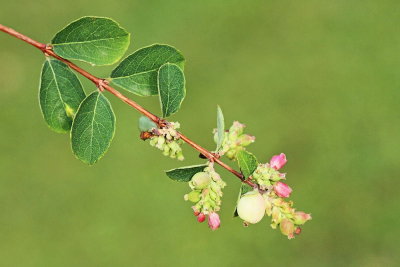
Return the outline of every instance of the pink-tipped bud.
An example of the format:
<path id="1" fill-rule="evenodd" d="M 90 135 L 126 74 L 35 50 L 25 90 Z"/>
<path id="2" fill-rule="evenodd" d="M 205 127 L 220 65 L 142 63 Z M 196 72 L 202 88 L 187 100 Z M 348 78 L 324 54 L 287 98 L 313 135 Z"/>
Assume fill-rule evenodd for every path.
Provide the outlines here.
<path id="1" fill-rule="evenodd" d="M 242 134 L 242 135 L 238 137 L 237 141 L 237 145 L 246 146 L 248 146 L 249 145 L 255 141 L 255 137 L 247 134 Z"/>
<path id="2" fill-rule="evenodd" d="M 197 221 L 200 223 L 204 222 L 206 217 L 204 213 L 200 213 L 197 217 Z"/>
<path id="3" fill-rule="evenodd" d="M 288 239 L 290 239 L 294 238 L 295 227 L 292 221 L 288 219 L 283 219 L 281 223 L 280 224 L 280 229 L 282 233 L 288 237 Z"/>
<path id="4" fill-rule="evenodd" d="M 281 155 L 276 155 L 271 158 L 270 162 L 270 166 L 275 169 L 278 170 L 282 168 L 286 163 L 287 162 L 286 155 L 283 153 L 279 154 Z"/>
<path id="5" fill-rule="evenodd" d="M 297 225 L 302 225 L 308 221 L 312 219 L 311 215 L 301 211 L 297 211 L 299 212 L 295 212 L 293 219 L 294 219 L 294 223 Z"/>
<path id="6" fill-rule="evenodd" d="M 220 227 L 220 219 L 218 214 L 214 212 L 212 212 L 209 214 L 208 223 L 209 227 L 213 230 L 215 230 Z"/>
<path id="7" fill-rule="evenodd" d="M 292 189 L 286 184 L 281 182 L 277 182 L 274 186 L 274 190 L 276 194 L 280 197 L 286 198 L 289 197 L 292 191 Z"/>

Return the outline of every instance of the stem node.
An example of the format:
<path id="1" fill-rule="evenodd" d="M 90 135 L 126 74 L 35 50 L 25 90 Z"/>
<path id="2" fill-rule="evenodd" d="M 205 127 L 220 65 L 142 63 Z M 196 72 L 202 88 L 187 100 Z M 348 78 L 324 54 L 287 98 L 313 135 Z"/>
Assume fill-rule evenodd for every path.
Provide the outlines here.
<path id="1" fill-rule="evenodd" d="M 40 43 L 18 32 L 13 29 L 0 24 L 0 30 L 25 42 L 37 48 L 43 52 L 45 56 L 50 57 L 50 56 L 61 61 L 80 74 L 94 83 L 98 89 L 102 92 L 106 90 L 124 102 L 131 106 L 154 122 L 160 127 L 165 127 L 170 123 L 166 120 L 158 117 L 150 112 L 109 85 L 109 81 L 106 79 L 99 78 L 84 70 L 70 61 L 57 55 L 53 50 L 53 47 L 49 44 Z M 257 185 L 248 180 L 246 180 L 240 172 L 238 172 L 220 160 L 220 155 L 217 153 L 213 153 L 202 147 L 181 133 L 178 132 L 180 138 L 199 152 L 205 158 L 209 160 L 212 164 L 216 163 L 233 174 L 243 182 L 253 187 L 257 187 Z M 146 136 L 141 136 L 143 140 Z"/>

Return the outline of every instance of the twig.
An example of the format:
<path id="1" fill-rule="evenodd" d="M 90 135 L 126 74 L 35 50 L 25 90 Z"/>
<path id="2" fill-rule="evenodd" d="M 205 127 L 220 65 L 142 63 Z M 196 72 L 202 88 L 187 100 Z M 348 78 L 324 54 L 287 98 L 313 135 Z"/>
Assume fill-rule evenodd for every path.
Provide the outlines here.
<path id="1" fill-rule="evenodd" d="M 41 50 L 46 56 L 50 56 L 63 62 L 71 68 L 86 78 L 93 82 L 100 91 L 106 90 L 118 98 L 134 108 L 142 114 L 160 126 L 168 122 L 164 120 L 150 112 L 134 101 L 125 96 L 117 90 L 110 86 L 106 80 L 95 76 L 74 64 L 70 61 L 59 56 L 54 52 L 51 46 L 36 41 L 18 32 L 13 29 L 0 24 L 0 30 L 25 42 Z M 243 182 L 253 187 L 257 186 L 250 181 L 244 178 L 242 174 L 220 160 L 218 156 L 199 145 L 178 131 L 180 138 L 211 161 L 215 162 L 230 172 L 237 177 Z"/>

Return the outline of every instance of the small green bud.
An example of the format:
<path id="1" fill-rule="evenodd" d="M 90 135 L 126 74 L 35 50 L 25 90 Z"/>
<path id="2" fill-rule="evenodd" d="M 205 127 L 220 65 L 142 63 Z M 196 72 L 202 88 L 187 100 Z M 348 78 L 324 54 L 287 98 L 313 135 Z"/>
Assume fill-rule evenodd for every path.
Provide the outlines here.
<path id="1" fill-rule="evenodd" d="M 151 146 L 155 146 L 157 144 L 158 138 L 156 137 L 152 137 L 154 138 L 151 138 L 150 142 L 149 142 Z"/>
<path id="2" fill-rule="evenodd" d="M 172 143 L 169 143 L 169 146 L 173 152 L 176 152 L 180 150 L 180 145 L 179 147 L 178 143 L 174 142 L 170 142 Z"/>
<path id="3" fill-rule="evenodd" d="M 294 223 L 297 225 L 302 225 L 309 220 L 311 220 L 312 219 L 310 214 L 309 214 L 299 211 L 300 212 L 295 212 L 294 215 Z"/>
<path id="4" fill-rule="evenodd" d="M 264 195 L 266 208 L 265 211 L 268 216 L 271 216 L 272 212 L 272 204 L 271 202 L 266 195 L 266 194 Z"/>
<path id="5" fill-rule="evenodd" d="M 255 137 L 247 134 L 241 134 L 243 135 L 239 136 L 237 142 L 242 146 L 247 146 L 249 145 L 255 141 Z"/>
<path id="6" fill-rule="evenodd" d="M 163 155 L 168 156 L 169 156 L 169 152 L 170 150 L 169 146 L 164 146 L 163 153 Z"/>
<path id="7" fill-rule="evenodd" d="M 274 206 L 272 209 L 272 220 L 275 224 L 279 224 L 281 222 L 282 218 L 280 209 L 278 207 Z"/>
<path id="8" fill-rule="evenodd" d="M 210 193 L 209 193 L 212 200 L 217 200 L 217 196 L 218 197 L 216 193 L 214 191 L 210 191 Z"/>
<path id="9" fill-rule="evenodd" d="M 280 229 L 282 233 L 283 234 L 289 237 L 287 238 L 290 239 L 294 238 L 294 234 L 295 228 L 294 224 L 291 220 L 287 219 L 283 219 L 281 223 L 280 224 Z"/>
<path id="10" fill-rule="evenodd" d="M 159 136 L 157 142 L 157 147 L 161 149 L 163 146 L 165 142 L 165 139 L 161 136 Z"/>
<path id="11" fill-rule="evenodd" d="M 196 202 L 200 201 L 200 191 L 198 191 L 194 190 L 196 191 L 191 191 L 189 194 L 185 195 L 185 200 L 188 200 L 194 203 L 198 203 Z"/>
<path id="12" fill-rule="evenodd" d="M 184 158 L 182 151 L 178 151 L 177 154 L 177 159 L 181 161 L 185 159 Z"/>

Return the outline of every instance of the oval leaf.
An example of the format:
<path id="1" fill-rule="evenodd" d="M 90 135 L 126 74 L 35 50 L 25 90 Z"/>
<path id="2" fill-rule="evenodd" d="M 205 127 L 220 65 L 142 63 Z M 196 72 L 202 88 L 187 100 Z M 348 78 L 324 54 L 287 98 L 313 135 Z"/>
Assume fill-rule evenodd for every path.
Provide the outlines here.
<path id="1" fill-rule="evenodd" d="M 91 165 L 98 161 L 105 153 L 109 147 L 115 132 L 115 117 L 109 101 L 101 93 L 96 91 L 89 95 L 81 104 L 76 115 L 72 126 L 71 135 L 72 150 L 76 157 L 87 164 Z"/>
<path id="2" fill-rule="evenodd" d="M 166 45 L 156 44 L 151 46 L 145 47 L 138 50 L 126 58 L 112 71 L 111 76 L 112 82 L 116 85 L 140 96 L 149 96 L 158 94 L 157 79 L 158 69 L 166 63 L 173 63 L 178 65 L 182 70 L 184 66 L 184 57 L 178 50 L 173 47 Z"/>
<path id="3" fill-rule="evenodd" d="M 258 163 L 256 157 L 251 153 L 244 150 L 237 152 L 237 161 L 240 169 L 245 178 L 248 178 L 256 169 L 258 165 Z"/>
<path id="4" fill-rule="evenodd" d="M 218 151 L 220 149 L 224 139 L 225 135 L 225 130 L 224 117 L 221 109 L 218 105 L 217 110 L 217 148 L 216 150 Z"/>
<path id="5" fill-rule="evenodd" d="M 202 172 L 207 165 L 205 164 L 201 164 L 203 165 L 196 165 L 179 168 L 166 171 L 166 174 L 170 179 L 181 182 L 189 182 L 196 173 L 201 172 Z"/>
<path id="6" fill-rule="evenodd" d="M 170 116 L 178 111 L 184 98 L 186 93 L 185 86 L 185 80 L 184 75 L 181 69 L 177 65 L 169 63 L 167 63 L 160 67 L 158 74 L 158 87 L 161 106 L 162 112 L 164 118 Z"/>
<path id="7" fill-rule="evenodd" d="M 85 97 L 85 93 L 79 80 L 75 74 L 70 70 L 68 66 L 59 60 L 47 58 L 42 68 L 39 95 L 39 100 L 42 113 L 45 120 L 49 127 L 56 132 L 63 133 L 68 132 L 71 128 L 74 115 L 80 104 Z"/>
<path id="8" fill-rule="evenodd" d="M 130 34 L 123 29 L 114 21 L 112 19 L 100 17 L 83 17 L 73 22 L 57 33 L 51 42 L 55 53 L 62 57 L 69 59 L 75 59 L 90 63 L 94 65 L 109 65 L 117 62 L 124 54 L 129 46 L 130 38 Z"/>
<path id="9" fill-rule="evenodd" d="M 141 132 L 146 132 L 151 130 L 152 129 L 157 128 L 157 124 L 156 124 L 151 120 L 147 117 L 145 116 L 141 116 L 138 121 L 138 127 Z"/>

